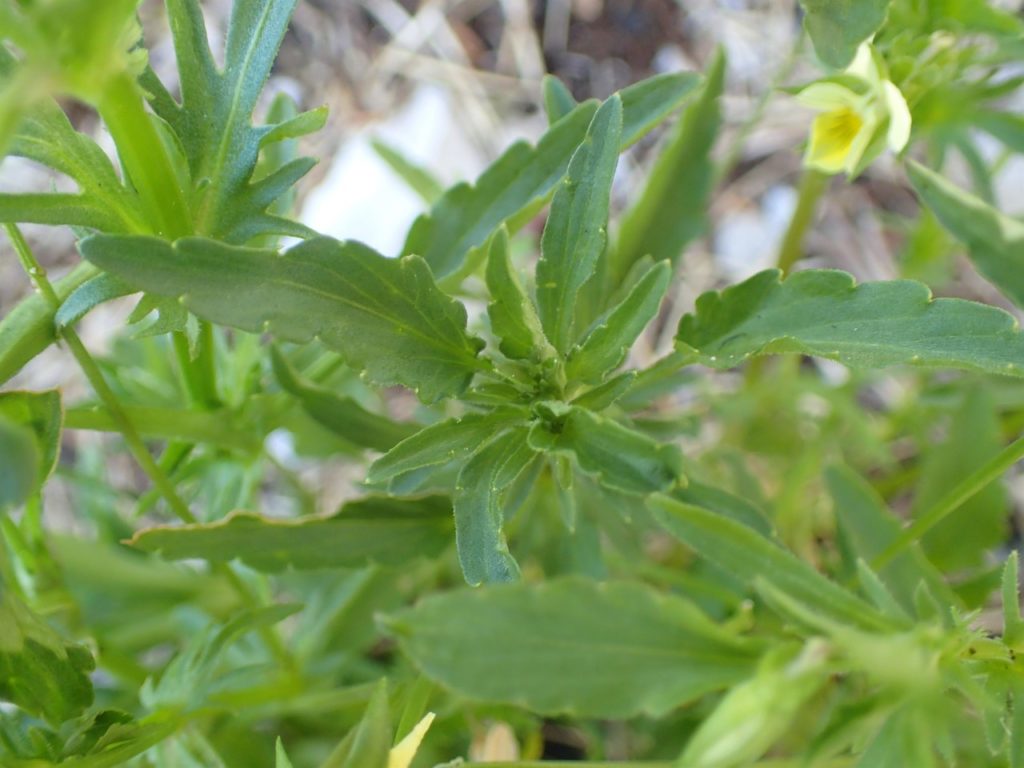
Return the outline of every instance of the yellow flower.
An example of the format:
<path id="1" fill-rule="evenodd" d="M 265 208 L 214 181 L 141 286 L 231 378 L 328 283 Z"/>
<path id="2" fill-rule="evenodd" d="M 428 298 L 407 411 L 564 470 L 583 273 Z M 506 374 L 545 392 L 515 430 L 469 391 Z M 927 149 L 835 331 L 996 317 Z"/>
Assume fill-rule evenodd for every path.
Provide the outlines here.
<path id="1" fill-rule="evenodd" d="M 861 45 L 853 62 L 842 75 L 811 84 L 796 94 L 797 101 L 821 112 L 814 122 L 804 161 L 806 166 L 831 174 L 844 171 L 850 176 L 855 176 L 887 147 L 894 152 L 900 153 L 910 140 L 911 116 L 905 99 L 897 87 L 884 76 L 870 46 L 866 43 Z"/>
<path id="2" fill-rule="evenodd" d="M 432 712 L 424 716 L 402 740 L 389 751 L 388 768 L 408 768 L 433 720 L 435 716 Z"/>

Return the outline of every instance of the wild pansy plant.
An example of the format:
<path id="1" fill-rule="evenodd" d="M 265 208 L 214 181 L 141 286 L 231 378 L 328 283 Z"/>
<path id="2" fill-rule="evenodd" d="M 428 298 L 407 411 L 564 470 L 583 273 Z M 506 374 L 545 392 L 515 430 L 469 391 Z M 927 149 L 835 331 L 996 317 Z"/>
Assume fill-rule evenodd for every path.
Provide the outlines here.
<path id="1" fill-rule="evenodd" d="M 434 194 L 395 255 L 316 234 L 291 218 L 295 186 L 315 161 L 297 156 L 297 139 L 324 125 L 325 111 L 261 97 L 298 0 L 234 0 L 221 66 L 216 65 L 197 0 L 166 0 L 181 84 L 170 90 L 148 66 L 134 1 L 0 0 L 0 146 L 69 178 L 75 192 L 0 193 L 0 220 L 36 291 L 0 319 L 0 380 L 8 381 L 53 343 L 68 347 L 95 396 L 66 406 L 60 392 L 0 392 L 0 764 L 14 768 L 193 765 L 352 768 L 424 768 L 479 751 L 513 766 L 542 765 L 554 718 L 581 744 L 579 766 L 1013 766 L 1021 763 L 1024 629 L 1003 477 L 1024 454 L 1021 430 L 1024 339 L 1012 314 L 980 302 L 933 296 L 927 284 L 906 279 L 861 283 L 836 269 L 796 269 L 815 205 L 832 175 L 865 176 L 888 147 L 928 209 L 908 228 L 910 248 L 942 255 L 962 240 L 976 269 L 1012 302 L 1024 307 L 1024 224 L 996 209 L 995 168 L 976 146 L 978 130 L 1019 149 L 1020 117 L 1003 106 L 1021 83 L 1011 72 L 1024 35 L 1020 19 L 980 2 L 803 2 L 805 24 L 824 74 L 795 95 L 811 107 L 801 200 L 774 268 L 686 303 L 679 286 L 694 276 L 684 251 L 707 230 L 710 197 L 732 168 L 717 160 L 727 62 L 718 54 L 703 73 L 664 74 L 581 104 L 554 78 L 542 84 L 548 128 L 535 143 L 514 143 L 475 180 Z M 329 515 L 276 447 L 284 432 L 304 458 L 344 462 L 362 483 Z M 74 325 L 102 302 L 142 293 L 130 321 L 158 316 L 97 360 Z M 116 432 L 151 486 L 139 495 L 110 487 L 96 449 L 60 450 L 70 430 Z M 72 226 L 83 261 L 52 283 L 18 226 Z M 646 183 L 619 212 L 611 195 L 620 153 L 663 124 Z M 74 495 L 75 536 L 44 517 L 43 486 L 56 471 Z M 113 161 L 63 111 L 69 97 L 97 111 L 117 150 Z M 972 171 L 970 192 L 944 176 L 947 157 L 958 152 Z M 389 148 L 390 162 L 428 192 L 431 178 Z M 541 215 L 544 229 L 535 253 L 523 227 Z M 840 362 L 850 374 L 823 376 L 814 358 Z M 517 743 L 491 745 L 492 720 Z M 941 106 L 953 94 L 965 110 L 954 115 Z"/>

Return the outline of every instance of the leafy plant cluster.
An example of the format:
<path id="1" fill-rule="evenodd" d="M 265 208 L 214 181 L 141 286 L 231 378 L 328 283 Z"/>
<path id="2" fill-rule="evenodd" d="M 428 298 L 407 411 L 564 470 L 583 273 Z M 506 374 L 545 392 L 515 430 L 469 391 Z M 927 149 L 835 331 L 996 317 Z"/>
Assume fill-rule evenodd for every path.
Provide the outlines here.
<path id="1" fill-rule="evenodd" d="M 542 87 L 549 128 L 535 144 L 515 143 L 475 181 L 445 189 L 391 152 L 429 205 L 396 255 L 319 235 L 293 220 L 294 186 L 313 166 L 296 143 L 328 118 L 281 97 L 253 117 L 298 0 L 234 0 L 222 66 L 215 64 L 198 0 L 166 0 L 181 84 L 172 93 L 149 68 L 134 0 L 0 0 L 0 151 L 40 163 L 74 183 L 75 192 L 0 193 L 0 222 L 36 291 L 0 319 L 0 382 L 10 380 L 50 345 L 65 345 L 91 386 L 93 400 L 66 404 L 60 392 L 0 391 L 0 700 L 0 763 L 11 768 L 135 766 L 304 766 L 379 768 L 463 764 L 473 737 L 512 727 L 525 765 L 540 765 L 555 724 L 578 734 L 580 765 L 728 768 L 732 766 L 1024 766 L 1024 635 L 1011 501 L 1000 479 L 1024 456 L 1024 339 L 1013 314 L 979 302 L 931 295 L 948 284 L 959 249 L 1009 302 L 1024 307 L 1024 224 L 996 209 L 993 178 L 1024 146 L 1024 118 L 1002 106 L 1023 84 L 1012 66 L 1024 50 L 1024 22 L 982 0 L 803 1 L 804 25 L 823 68 L 820 79 L 770 96 L 812 105 L 799 206 L 774 268 L 683 305 L 687 246 L 706 232 L 708 199 L 732 169 L 717 159 L 726 61 L 718 54 L 706 72 L 654 76 L 604 100 L 579 102 L 553 78 Z M 919 216 L 890 222 L 905 233 L 904 279 L 858 284 L 844 271 L 797 268 L 819 196 L 871 169 L 887 153 L 923 202 Z M 283 430 L 300 454 L 362 467 L 360 491 L 326 516 L 300 478 L 267 447 Z M 114 431 L 151 488 L 134 496 L 110 486 L 96 451 L 57 458 L 66 430 Z M 81 343 L 75 324 L 103 302 L 136 295 L 131 332 L 101 359 Z M 25 223 L 73 227 L 82 260 L 68 275 L 51 282 L 18 227 Z M 619 154 L 664 124 L 646 185 L 620 213 L 609 202 Z M 44 484 L 61 473 L 87 535 L 44 524 Z M 67 118 L 69 99 L 95 109 L 117 148 L 114 160 Z M 416 396 L 411 417 L 392 417 L 396 386 Z M 945 173 L 958 160 L 969 169 L 972 189 L 960 189 Z M 995 163 L 984 152 L 986 133 L 1003 147 Z M 524 226 L 544 215 L 539 244 Z"/>

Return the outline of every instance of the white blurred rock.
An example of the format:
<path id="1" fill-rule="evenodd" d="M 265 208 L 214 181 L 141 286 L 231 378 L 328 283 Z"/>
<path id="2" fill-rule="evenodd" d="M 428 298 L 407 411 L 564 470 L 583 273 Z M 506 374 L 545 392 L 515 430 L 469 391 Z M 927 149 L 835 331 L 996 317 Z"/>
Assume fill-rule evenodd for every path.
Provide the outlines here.
<path id="1" fill-rule="evenodd" d="M 726 213 L 720 221 L 714 240 L 715 260 L 730 282 L 739 282 L 763 270 L 774 266 L 778 250 L 796 205 L 798 193 L 792 187 L 779 185 L 769 188 L 760 199 L 758 209 L 746 208 Z"/>
<path id="2" fill-rule="evenodd" d="M 402 109 L 386 120 L 366 127 L 351 135 L 339 149 L 324 180 L 308 195 L 300 217 L 302 222 L 324 234 L 341 239 L 357 239 L 390 256 L 400 251 L 407 230 L 416 216 L 426 208 L 425 203 L 380 157 L 370 144 L 373 139 L 378 139 L 396 148 L 409 160 L 437 174 L 444 183 L 456 178 L 474 178 L 481 162 L 456 117 L 452 96 L 442 88 L 421 84 Z"/>

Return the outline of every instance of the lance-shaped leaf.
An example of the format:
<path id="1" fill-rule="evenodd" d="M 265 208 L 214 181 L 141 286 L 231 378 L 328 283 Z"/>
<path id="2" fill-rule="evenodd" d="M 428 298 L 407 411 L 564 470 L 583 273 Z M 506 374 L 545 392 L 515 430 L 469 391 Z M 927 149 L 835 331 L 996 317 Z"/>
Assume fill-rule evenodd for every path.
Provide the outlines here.
<path id="1" fill-rule="evenodd" d="M 912 518 L 923 518 L 975 472 L 980 470 L 996 457 L 1003 448 L 1003 427 L 995 397 L 986 389 L 979 386 L 967 390 L 949 422 L 948 430 L 941 440 L 930 441 L 920 460 L 920 475 L 910 513 Z M 936 566 L 947 573 L 981 566 L 987 561 L 986 554 L 1006 541 L 1010 533 L 1011 509 L 1003 483 L 996 479 L 977 489 L 955 509 L 922 536 L 920 542 L 923 551 Z"/>
<path id="2" fill-rule="evenodd" d="M 578 106 L 551 127 L 534 147 L 522 141 L 514 144 L 472 184 L 462 183 L 451 187 L 428 213 L 418 218 L 409 233 L 401 253 L 422 255 L 439 280 L 454 273 L 463 266 L 469 253 L 483 245 L 497 227 L 507 221 L 512 232 L 537 212 L 565 174 L 572 153 L 583 139 L 597 106 L 592 100 Z M 623 110 L 622 146 L 629 146 L 682 104 L 699 82 L 699 77 L 691 73 L 679 73 L 651 78 L 621 91 Z"/>
<path id="3" fill-rule="evenodd" d="M 535 449 L 562 452 L 573 456 L 583 471 L 596 476 L 602 485 L 621 492 L 639 495 L 669 490 L 685 480 L 682 475 L 682 456 L 677 447 L 661 444 L 642 434 L 609 419 L 577 406 L 560 406 L 549 413 L 543 422 L 539 422 L 531 429 L 530 440 Z"/>
<path id="4" fill-rule="evenodd" d="M 542 238 L 542 254 L 536 270 L 538 310 L 546 335 L 559 352 L 567 352 L 573 339 L 573 323 L 578 292 L 593 275 L 606 244 L 611 184 L 617 162 L 622 124 L 622 104 L 618 96 L 612 96 L 596 113 L 585 137 L 571 159 L 566 179 L 556 191 Z"/>
<path id="5" fill-rule="evenodd" d="M 939 175 L 919 164 L 910 161 L 907 170 L 918 194 L 948 230 L 967 246 L 971 260 L 980 272 L 991 281 L 1019 307 L 1024 307 L 1024 223 L 1004 215 L 984 201 L 961 190 Z"/>
<path id="6" fill-rule="evenodd" d="M 749 501 L 719 488 L 696 481 L 691 478 L 685 487 L 674 489 L 670 495 L 682 503 L 708 510 L 746 526 L 766 537 L 774 535 L 773 526 L 763 511 Z"/>
<path id="7" fill-rule="evenodd" d="M 342 354 L 352 367 L 364 370 L 370 379 L 381 384 L 402 384 L 416 391 L 425 402 L 461 392 L 484 363 L 476 357 L 483 342 L 466 334 L 466 312 L 463 306 L 438 290 L 426 264 L 416 256 L 390 260 L 358 242 L 340 242 L 322 237 L 304 242 L 282 255 L 270 250 L 236 247 L 198 238 L 186 238 L 171 245 L 155 238 L 95 236 L 82 242 L 81 251 L 89 260 L 138 287 L 165 297 L 181 297 L 186 307 L 204 319 L 252 332 L 270 331 L 286 341 L 305 342 L 315 337 Z"/>
<path id="8" fill-rule="evenodd" d="M 885 628 L 889 623 L 876 610 L 858 597 L 834 583 L 776 543 L 743 524 L 704 509 L 661 495 L 655 495 L 647 503 L 666 530 L 686 544 L 700 556 L 716 564 L 741 582 L 751 584 L 758 578 L 764 578 L 794 598 L 812 607 L 824 616 L 839 622 L 869 629 Z"/>
<path id="9" fill-rule="evenodd" d="M 519 428 L 505 433 L 487 444 L 471 457 L 459 473 L 454 500 L 456 539 L 460 563 L 467 583 L 475 586 L 481 583 L 511 581 L 519 577 L 519 568 L 509 551 L 503 532 L 504 510 L 506 491 L 531 462 L 535 453 L 527 443 L 527 429 Z"/>
<path id="10" fill-rule="evenodd" d="M 609 285 L 614 289 L 625 278 L 634 264 L 645 256 L 676 262 L 689 242 L 702 234 L 707 224 L 706 210 L 714 179 L 714 166 L 710 154 L 719 132 L 721 121 L 720 98 L 724 87 L 725 57 L 720 52 L 711 64 L 700 97 L 688 106 L 657 158 L 638 201 L 624 216 L 616 246 L 609 254 Z"/>
<path id="11" fill-rule="evenodd" d="M 870 485 L 847 467 L 833 467 L 826 472 L 826 482 L 834 503 L 834 512 L 841 529 L 856 556 L 865 562 L 869 562 L 883 552 L 899 535 L 901 524 Z M 892 561 L 879 574 L 903 609 L 913 612 L 915 604 L 915 593 L 923 581 L 935 593 L 954 606 L 958 602 L 940 573 L 922 553 L 915 543 L 909 550 Z"/>
<path id="12" fill-rule="evenodd" d="M 644 714 L 658 716 L 710 692 L 735 684 L 750 675 L 756 662 L 756 647 L 708 619 L 691 602 L 638 583 L 617 582 L 601 583 L 569 577 L 538 584 L 497 585 L 433 596 L 388 621 L 388 627 L 398 636 L 402 649 L 427 675 L 460 694 L 480 700 L 513 704 L 544 714 L 559 714 L 618 719 Z"/>
<path id="13" fill-rule="evenodd" d="M 577 106 L 577 102 L 568 87 L 559 79 L 552 75 L 545 75 L 542 82 L 542 93 L 545 112 L 550 124 L 554 124 L 567 115 Z"/>
<path id="14" fill-rule="evenodd" d="M 368 483 L 377 484 L 414 471 L 435 466 L 468 457 L 484 443 L 515 422 L 524 420 L 522 412 L 512 409 L 498 409 L 488 413 L 471 413 L 460 418 L 444 420 L 421 430 L 400 443 L 371 465 L 367 479 Z"/>
<path id="15" fill-rule="evenodd" d="M 813 43 L 818 57 L 827 65 L 838 69 L 846 67 L 853 59 L 859 45 L 873 35 L 885 21 L 891 0 L 800 0 L 805 12 L 804 25 Z"/>
<path id="16" fill-rule="evenodd" d="M 698 299 L 695 313 L 682 317 L 676 338 L 678 347 L 699 362 L 714 368 L 731 368 L 753 355 L 788 353 L 808 354 L 833 359 L 853 367 L 880 367 L 899 363 L 927 367 L 949 367 L 1024 377 L 1024 339 L 1014 318 L 999 309 L 961 299 L 933 299 L 926 285 L 907 280 L 857 284 L 849 274 L 831 270 L 811 270 L 798 272 L 782 282 L 780 272 L 771 269 L 723 291 L 706 293 Z"/>
<path id="17" fill-rule="evenodd" d="M 488 253 L 486 281 L 492 300 L 487 309 L 495 335 L 501 340 L 499 347 L 502 353 L 511 359 L 525 359 L 537 362 L 558 356 L 546 338 L 532 300 L 527 294 L 511 264 L 509 252 L 508 233 L 506 227 L 501 227 L 492 238 Z"/>
<path id="18" fill-rule="evenodd" d="M 82 646 L 65 642 L 37 615 L 30 610 L 0 579 L 0 699 L 12 702 L 28 712 L 42 717 L 56 725 L 77 715 L 93 702 L 93 690 L 89 675 L 95 664 L 89 652 Z"/>
<path id="19" fill-rule="evenodd" d="M 141 435 L 161 439 L 178 440 L 189 443 L 204 442 L 217 447 L 255 454 L 260 452 L 266 433 L 266 425 L 258 419 L 247 418 L 247 414 L 226 409 L 202 410 L 145 406 L 120 406 Z M 71 429 L 119 432 L 121 427 L 109 410 L 101 406 L 80 406 L 69 409 L 65 414 L 66 428 Z"/>
<path id="20" fill-rule="evenodd" d="M 177 104 L 151 69 L 140 80 L 149 95 L 152 109 L 170 126 L 184 149 L 194 186 L 191 205 L 196 232 L 234 243 L 244 243 L 257 236 L 271 234 L 310 236 L 308 229 L 266 210 L 312 167 L 313 160 L 295 159 L 264 178 L 252 181 L 261 147 L 319 129 L 327 117 L 324 109 L 300 115 L 274 125 L 254 126 L 251 119 L 298 0 L 234 0 L 226 41 L 223 70 L 218 70 L 209 46 L 198 0 L 169 0 L 167 6 L 180 76 L 181 104 Z"/>
<path id="21" fill-rule="evenodd" d="M 116 276 L 106 273 L 102 273 L 93 277 L 74 290 L 60 306 L 53 319 L 58 328 L 71 327 L 100 304 L 138 292 L 135 288 Z"/>
<path id="22" fill-rule="evenodd" d="M 436 556 L 450 544 L 452 536 L 451 503 L 446 497 L 432 496 L 415 499 L 398 499 L 374 496 L 347 503 L 333 517 L 289 520 L 267 518 L 247 513 L 235 513 L 215 523 L 155 527 L 138 532 L 129 543 L 142 550 L 160 553 L 162 557 L 173 560 L 197 558 L 215 562 L 225 562 L 237 559 L 257 570 L 275 573 L 290 567 L 299 570 L 360 567 L 373 563 L 400 567 L 421 556 Z"/>
<path id="23" fill-rule="evenodd" d="M 566 372 L 568 378 L 589 383 L 601 380 L 605 375 L 622 364 L 629 350 L 647 325 L 656 315 L 667 290 L 671 276 L 670 262 L 664 261 L 649 269 L 621 302 L 596 322 L 589 332 L 571 352 L 568 358 Z"/>
<path id="24" fill-rule="evenodd" d="M 373 139 L 370 144 L 374 150 L 401 179 L 428 204 L 433 204 L 440 198 L 444 191 L 441 184 L 430 171 L 413 161 L 398 149 L 390 144 L 379 139 Z"/>
<path id="25" fill-rule="evenodd" d="M 380 680 L 376 686 L 361 720 L 343 739 L 320 766 L 320 768 L 388 768 L 390 748 L 393 738 L 386 680 Z"/>
<path id="26" fill-rule="evenodd" d="M 275 347 L 271 351 L 272 364 L 275 376 L 282 388 L 298 400 L 305 412 L 312 418 L 338 436 L 356 445 L 380 451 L 386 451 L 418 431 L 418 425 L 397 422 L 385 416 L 369 411 L 353 399 L 302 379 L 281 351 Z"/>

